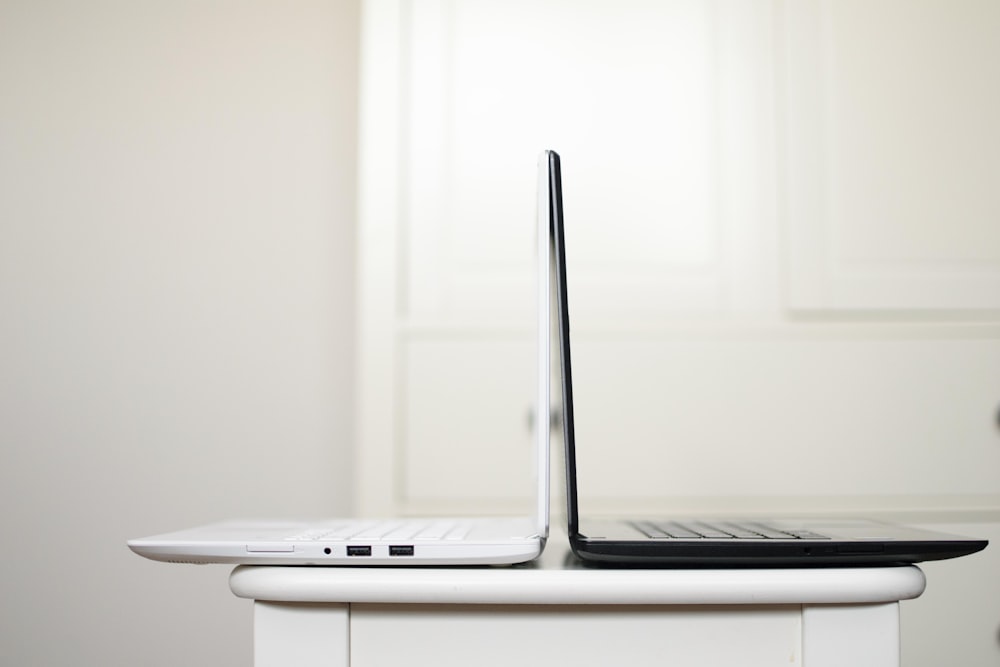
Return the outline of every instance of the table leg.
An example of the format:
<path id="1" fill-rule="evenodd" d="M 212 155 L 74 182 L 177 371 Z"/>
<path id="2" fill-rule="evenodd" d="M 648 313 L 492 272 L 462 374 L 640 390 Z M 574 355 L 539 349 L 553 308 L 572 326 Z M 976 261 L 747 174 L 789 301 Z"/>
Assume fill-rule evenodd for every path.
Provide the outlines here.
<path id="1" fill-rule="evenodd" d="M 855 667 L 900 667 L 900 631 L 898 602 L 878 604 L 852 605 L 803 605 L 803 667 L 841 667 L 846 664 Z"/>
<path id="2" fill-rule="evenodd" d="M 285 667 L 289 665 L 308 665 L 312 667 L 350 667 L 350 621 L 349 606 L 344 604 L 284 603 L 255 601 L 254 606 L 254 667 Z"/>

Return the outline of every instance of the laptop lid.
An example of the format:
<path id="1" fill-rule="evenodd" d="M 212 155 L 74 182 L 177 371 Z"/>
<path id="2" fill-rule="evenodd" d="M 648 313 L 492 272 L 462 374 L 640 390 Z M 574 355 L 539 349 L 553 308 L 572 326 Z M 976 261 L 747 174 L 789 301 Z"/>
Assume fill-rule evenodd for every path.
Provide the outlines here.
<path id="1" fill-rule="evenodd" d="M 716 528 L 719 522 L 694 519 L 670 522 L 630 521 L 594 521 L 580 518 L 579 503 L 566 249 L 560 156 L 549 151 L 549 173 L 550 227 L 555 268 L 555 285 L 562 379 L 563 427 L 567 480 L 567 527 L 572 551 L 585 560 L 607 563 L 677 566 L 795 566 L 893 564 L 952 558 L 976 552 L 986 547 L 986 541 L 884 523 L 851 519 L 722 521 L 731 529 L 724 533 Z"/>
<path id="2" fill-rule="evenodd" d="M 536 458 L 537 491 L 536 510 L 538 533 L 544 541 L 548 536 L 550 516 L 551 406 L 551 336 L 552 254 L 550 224 L 552 206 L 549 193 L 553 166 L 549 151 L 545 151 L 538 157 L 536 192 L 536 333 L 537 377 L 534 431 Z"/>

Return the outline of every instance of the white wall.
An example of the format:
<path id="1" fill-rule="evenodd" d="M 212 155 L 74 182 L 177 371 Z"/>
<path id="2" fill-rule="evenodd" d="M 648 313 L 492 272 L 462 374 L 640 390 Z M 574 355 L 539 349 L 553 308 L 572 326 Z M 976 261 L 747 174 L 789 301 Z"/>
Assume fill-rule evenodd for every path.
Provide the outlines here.
<path id="1" fill-rule="evenodd" d="M 251 605 L 228 593 L 228 567 L 170 565 L 143 560 L 127 550 L 125 539 L 238 515 L 342 514 L 350 511 L 353 419 L 355 200 L 358 10 L 356 1 L 250 2 L 92 0 L 86 3 L 12 0 L 0 4 L 0 531 L 0 664 L 246 665 L 251 661 Z"/>

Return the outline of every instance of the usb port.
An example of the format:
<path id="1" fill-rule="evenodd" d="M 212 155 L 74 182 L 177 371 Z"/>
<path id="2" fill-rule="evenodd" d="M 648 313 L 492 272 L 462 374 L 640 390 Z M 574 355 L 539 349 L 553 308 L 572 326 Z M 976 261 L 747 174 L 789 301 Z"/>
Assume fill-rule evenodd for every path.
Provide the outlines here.
<path id="1" fill-rule="evenodd" d="M 389 556 L 414 556 L 414 546 L 410 545 L 389 545 Z"/>
<path id="2" fill-rule="evenodd" d="M 371 546 L 352 546 L 348 545 L 347 548 L 347 556 L 371 556 L 372 552 Z"/>

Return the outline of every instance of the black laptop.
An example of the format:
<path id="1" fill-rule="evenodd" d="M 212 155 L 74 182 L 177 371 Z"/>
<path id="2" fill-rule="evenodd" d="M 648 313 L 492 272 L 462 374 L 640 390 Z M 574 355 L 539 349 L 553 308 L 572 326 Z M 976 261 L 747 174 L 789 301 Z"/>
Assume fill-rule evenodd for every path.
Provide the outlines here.
<path id="1" fill-rule="evenodd" d="M 864 520 L 722 519 L 675 518 L 622 520 L 590 520 L 579 516 L 571 358 L 567 271 L 560 161 L 558 154 L 548 151 L 549 174 L 550 221 L 554 252 L 563 397 L 563 422 L 567 472 L 568 531 L 572 550 L 583 560 L 613 564 L 706 567 L 832 566 L 898 564 L 953 558 L 980 551 L 987 546 L 987 541 L 938 533 L 897 525 Z"/>

